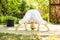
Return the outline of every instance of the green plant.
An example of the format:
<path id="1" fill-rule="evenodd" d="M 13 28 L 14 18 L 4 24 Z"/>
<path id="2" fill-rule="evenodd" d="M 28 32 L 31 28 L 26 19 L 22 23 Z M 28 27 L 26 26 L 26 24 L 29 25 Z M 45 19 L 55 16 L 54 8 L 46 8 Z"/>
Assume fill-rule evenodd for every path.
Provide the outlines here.
<path id="1" fill-rule="evenodd" d="M 46 20 L 48 23 L 49 21 L 49 13 L 46 14 L 41 17 Z"/>
<path id="2" fill-rule="evenodd" d="M 6 20 L 14 20 L 14 23 L 17 24 L 19 22 L 20 18 L 18 18 L 11 16 L 3 16 L 1 17 L 0 18 L 0 23 L 5 24 L 6 22 Z"/>

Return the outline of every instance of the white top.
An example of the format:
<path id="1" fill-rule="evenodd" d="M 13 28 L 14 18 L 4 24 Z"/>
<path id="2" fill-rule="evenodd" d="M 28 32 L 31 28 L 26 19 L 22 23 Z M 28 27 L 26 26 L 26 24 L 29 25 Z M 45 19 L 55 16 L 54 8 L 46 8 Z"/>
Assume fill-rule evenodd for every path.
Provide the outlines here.
<path id="1" fill-rule="evenodd" d="M 40 24 L 46 24 L 46 21 L 43 20 L 40 14 L 37 10 L 33 9 L 32 10 L 28 10 L 22 20 L 19 21 L 20 24 L 22 24 L 28 21 L 29 20 L 31 22 L 36 22 Z"/>

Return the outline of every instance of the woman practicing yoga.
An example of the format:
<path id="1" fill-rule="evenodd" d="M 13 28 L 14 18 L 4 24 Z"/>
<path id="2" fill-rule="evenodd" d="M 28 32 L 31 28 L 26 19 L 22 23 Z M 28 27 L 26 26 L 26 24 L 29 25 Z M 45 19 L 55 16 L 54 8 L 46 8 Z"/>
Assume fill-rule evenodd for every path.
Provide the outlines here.
<path id="1" fill-rule="evenodd" d="M 18 26 L 16 27 L 16 31 L 18 29 L 21 24 L 25 24 L 25 29 L 27 30 L 26 26 L 28 22 L 31 22 L 31 29 L 35 29 L 34 25 L 35 23 L 35 21 L 38 25 L 38 29 L 37 30 L 39 31 L 40 24 L 42 24 L 46 26 L 47 27 L 47 31 L 49 31 L 49 29 L 45 20 L 43 20 L 40 13 L 35 9 L 30 9 L 32 10 L 28 10 L 22 20 L 20 20 Z"/>

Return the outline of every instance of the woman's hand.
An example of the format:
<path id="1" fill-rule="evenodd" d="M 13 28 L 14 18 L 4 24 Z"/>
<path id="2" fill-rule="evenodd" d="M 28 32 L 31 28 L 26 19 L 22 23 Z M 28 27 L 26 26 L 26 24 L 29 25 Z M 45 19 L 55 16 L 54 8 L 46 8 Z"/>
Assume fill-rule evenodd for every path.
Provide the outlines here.
<path id="1" fill-rule="evenodd" d="M 15 30 L 19 30 L 17 29 L 21 26 L 20 25 L 19 23 Z"/>

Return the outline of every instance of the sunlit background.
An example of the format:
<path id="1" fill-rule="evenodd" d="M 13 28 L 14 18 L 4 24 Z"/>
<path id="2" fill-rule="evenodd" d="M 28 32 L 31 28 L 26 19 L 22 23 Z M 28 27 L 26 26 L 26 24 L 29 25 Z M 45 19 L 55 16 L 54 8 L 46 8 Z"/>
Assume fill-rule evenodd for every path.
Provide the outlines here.
<path id="1" fill-rule="evenodd" d="M 30 10 L 31 7 L 36 7 L 36 8 L 40 13 L 42 16 L 42 18 L 48 22 L 49 22 L 49 0 L 0 0 L 0 22 L 1 24 L 5 24 L 6 20 L 9 19 L 14 19 L 14 23 L 17 24 L 18 23 L 20 19 L 22 19 L 25 14 L 28 10 Z"/>
<path id="2" fill-rule="evenodd" d="M 59 27 L 60 27 L 60 25 L 53 25 L 53 24 L 57 24 L 60 23 L 60 0 L 0 0 L 0 40 L 60 40 L 60 33 L 59 32 L 60 32 Z M 11 27 L 11 28 L 8 27 L 8 28 L 4 24 L 6 24 L 6 23 L 9 24 L 7 23 L 7 20 L 14 20 L 14 25 L 18 24 L 19 20 L 21 20 L 27 11 L 31 9 L 31 7 L 35 7 L 40 13 L 43 19 L 46 20 L 50 29 L 53 29 L 53 31 L 51 30 L 49 32 L 44 32 L 42 31 L 42 32 L 40 32 L 41 34 L 38 33 L 38 31 L 35 30 L 34 31 L 31 31 L 31 32 L 30 31 L 28 32 L 28 31 L 24 31 L 23 29 L 24 29 L 24 26 L 21 27 L 20 29 L 23 28 L 22 31 L 16 31 L 14 30 L 14 27 Z M 22 35 L 18 33 L 21 33 L 25 35 Z M 41 25 L 42 29 L 44 29 Z M 36 33 L 36 34 L 32 34 L 32 33 Z M 39 35 L 43 34 L 42 36 Z M 13 24 L 13 23 L 10 23 L 10 24 Z M 9 34 L 9 33 L 12 33 L 12 34 Z M 19 35 L 16 35 L 16 34 L 19 34 Z M 41 37 L 42 39 L 39 38 Z M 50 23 L 52 23 L 51 25 Z M 29 28 L 28 26 L 27 28 Z M 1 32 L 3 32 L 2 34 Z M 6 28 L 4 29 L 4 28 Z M 56 29 L 54 30 L 54 29 Z M 1 31 L 1 30 L 3 30 Z M 6 32 L 4 33 L 4 32 Z M 8 33 L 8 32 L 10 32 Z M 30 32 L 30 34 L 29 33 Z M 13 34 L 13 33 L 15 33 Z M 53 35 L 51 36 L 51 35 Z M 8 21 L 9 22 L 9 21 Z M 28 25 L 29 26 L 29 25 Z M 6 29 L 7 28 L 7 29 Z M 24 32 L 23 32 L 24 31 Z M 35 31 L 36 31 L 36 32 Z M 36 32 L 37 32 L 37 33 Z M 25 34 L 24 33 L 25 33 Z M 32 35 L 31 34 L 32 34 Z"/>

